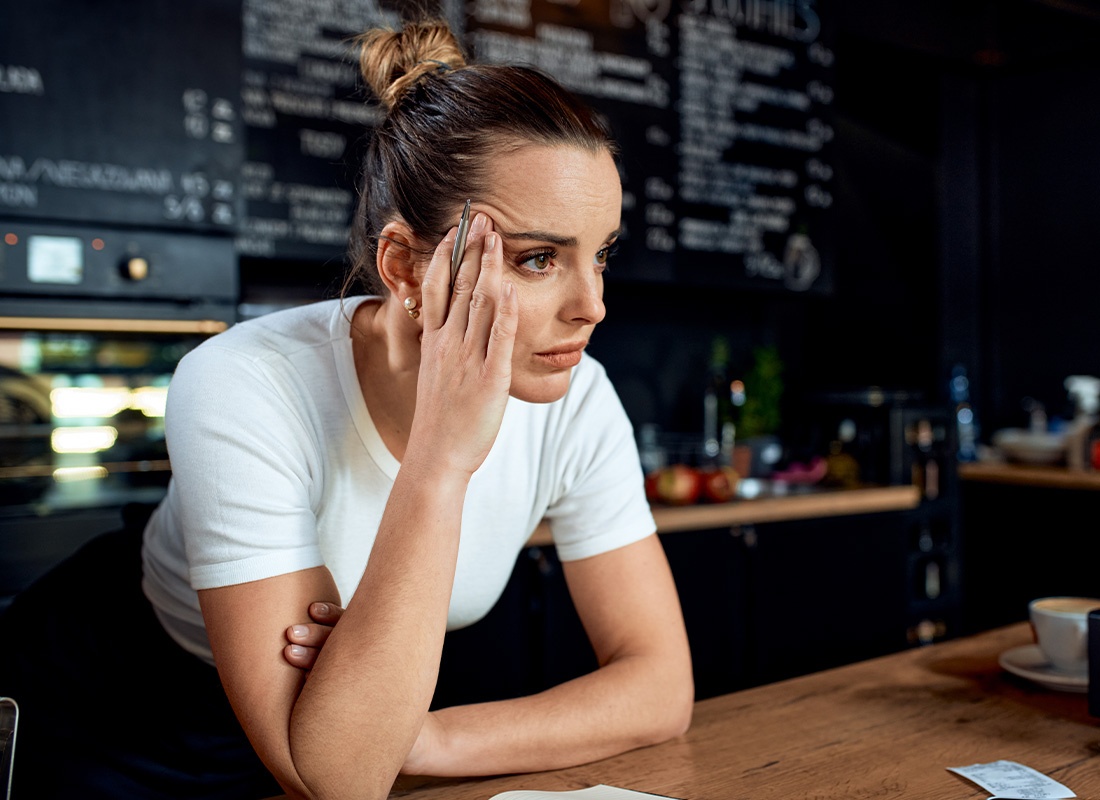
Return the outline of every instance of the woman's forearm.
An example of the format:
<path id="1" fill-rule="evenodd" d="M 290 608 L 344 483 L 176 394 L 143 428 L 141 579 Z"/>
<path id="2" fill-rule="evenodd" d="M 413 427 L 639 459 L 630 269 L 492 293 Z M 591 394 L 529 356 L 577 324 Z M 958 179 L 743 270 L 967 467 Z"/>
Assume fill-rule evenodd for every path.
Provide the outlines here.
<path id="1" fill-rule="evenodd" d="M 463 501 L 468 477 L 441 475 L 406 463 L 396 479 L 364 576 L 309 676 L 292 712 L 289 735 L 292 756 L 302 780 L 316 796 L 385 797 L 419 732 L 434 690 L 455 569 Z"/>
<path id="2" fill-rule="evenodd" d="M 694 697 L 690 650 L 673 579 L 663 549 L 655 534 L 599 555 L 562 564 L 571 597 L 595 651 L 600 669 L 528 698 L 439 710 L 431 715 L 426 726 L 430 742 L 441 743 L 424 751 L 425 758 L 411 758 L 406 772 L 419 771 L 442 776 L 473 775 L 545 770 L 601 759 L 639 746 L 650 745 L 684 732 L 690 723 Z M 421 742 L 412 755 L 421 756 Z"/>
<path id="3" fill-rule="evenodd" d="M 530 697 L 450 708 L 433 712 L 431 723 L 437 726 L 439 744 L 423 764 L 410 764 L 405 771 L 441 776 L 464 776 L 536 771 L 560 768 L 608 757 L 633 748 L 658 743 L 683 732 L 689 727 L 693 703 L 693 684 L 680 659 L 649 655 L 624 656 L 595 671 Z"/>

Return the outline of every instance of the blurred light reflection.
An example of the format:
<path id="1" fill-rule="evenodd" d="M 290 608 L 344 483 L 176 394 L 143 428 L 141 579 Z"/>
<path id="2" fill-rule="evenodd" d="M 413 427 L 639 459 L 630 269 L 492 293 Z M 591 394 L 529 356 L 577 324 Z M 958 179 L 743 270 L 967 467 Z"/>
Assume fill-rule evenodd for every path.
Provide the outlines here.
<path id="1" fill-rule="evenodd" d="M 102 479 L 108 477 L 108 470 L 103 466 L 82 466 L 78 467 L 60 467 L 53 470 L 52 475 L 53 479 L 60 483 L 66 483 L 85 480 Z"/>
<path id="2" fill-rule="evenodd" d="M 91 418 L 110 418 L 127 409 L 135 409 L 147 417 L 163 417 L 167 394 L 167 387 L 142 386 L 134 389 L 123 387 L 67 387 L 54 389 L 50 392 L 52 415 L 60 419 Z"/>
<path id="3" fill-rule="evenodd" d="M 53 430 L 51 436 L 51 449 L 57 453 L 94 453 L 109 449 L 114 445 L 118 437 L 118 431 L 112 426 L 90 426 L 88 427 L 58 427 Z"/>

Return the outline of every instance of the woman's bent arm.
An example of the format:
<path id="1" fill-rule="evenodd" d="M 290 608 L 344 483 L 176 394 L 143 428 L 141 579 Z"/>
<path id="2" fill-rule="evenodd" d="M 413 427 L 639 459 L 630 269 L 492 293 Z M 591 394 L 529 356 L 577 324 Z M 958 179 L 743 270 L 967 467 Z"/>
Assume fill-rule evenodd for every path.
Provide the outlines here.
<path id="1" fill-rule="evenodd" d="M 300 609 L 318 597 L 338 599 L 328 570 L 320 568 L 264 580 L 200 592 L 200 600 L 221 678 L 233 707 L 258 754 L 291 797 L 385 797 L 420 730 L 433 693 L 453 578 L 465 481 L 422 480 L 402 466 L 365 575 L 309 676 L 287 665 L 277 644 L 289 621 L 300 617 Z"/>
<path id="2" fill-rule="evenodd" d="M 683 732 L 690 724 L 694 695 L 690 654 L 676 590 L 658 536 L 654 536 L 605 554 L 563 564 L 570 591 L 601 665 L 598 670 L 531 697 L 438 710 L 430 715 L 423 739 L 414 750 L 405 772 L 449 776 L 497 774 L 552 769 L 599 759 L 639 746 L 653 744 Z"/>

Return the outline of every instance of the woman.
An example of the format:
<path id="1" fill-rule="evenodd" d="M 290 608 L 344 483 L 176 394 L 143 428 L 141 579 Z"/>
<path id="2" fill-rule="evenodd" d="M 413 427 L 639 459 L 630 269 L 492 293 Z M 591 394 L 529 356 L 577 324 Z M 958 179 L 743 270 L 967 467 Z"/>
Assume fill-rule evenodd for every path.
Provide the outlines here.
<path id="1" fill-rule="evenodd" d="M 678 735 L 689 725 L 693 695 L 690 658 L 676 593 L 645 499 L 630 425 L 602 369 L 582 351 L 603 315 L 602 277 L 620 225 L 621 191 L 609 136 L 594 114 L 544 75 L 520 67 L 468 66 L 445 23 L 424 21 L 362 37 L 362 75 L 388 110 L 366 156 L 353 273 L 370 294 L 282 312 L 235 326 L 184 357 L 173 379 L 165 421 L 174 479 L 145 530 L 143 591 L 187 670 L 162 662 L 150 668 L 134 653 L 130 670 L 171 670 L 188 734 L 166 747 L 157 735 L 131 736 L 121 760 L 154 763 L 181 780 L 182 772 L 201 773 L 204 797 L 258 796 L 268 771 L 290 797 L 386 797 L 398 773 L 450 776 L 543 770 L 596 759 Z M 601 666 L 596 671 L 531 697 L 429 711 L 445 630 L 476 622 L 498 599 L 528 535 L 543 517 L 550 521 L 571 594 Z M 234 714 L 197 713 L 195 669 L 215 667 Z M 473 199 L 469 237 L 452 290 L 449 265 L 465 198 Z M 335 625 L 296 624 L 316 599 L 334 608 L 317 620 Z M 147 785 L 119 796 L 155 796 L 145 768 L 133 780 Z"/>

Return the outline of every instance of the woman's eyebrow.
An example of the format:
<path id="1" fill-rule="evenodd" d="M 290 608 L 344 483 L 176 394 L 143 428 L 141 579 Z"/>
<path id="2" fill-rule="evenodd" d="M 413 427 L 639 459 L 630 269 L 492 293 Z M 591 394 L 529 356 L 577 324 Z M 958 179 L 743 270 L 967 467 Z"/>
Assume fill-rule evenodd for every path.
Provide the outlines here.
<path id="1" fill-rule="evenodd" d="M 548 242 L 563 247 L 575 247 L 579 244 L 576 237 L 556 234 L 545 231 L 537 231 L 510 232 L 497 230 L 497 231 L 505 240 L 535 240 Z M 617 238 L 620 233 L 621 228 L 616 228 L 607 237 L 608 241 Z"/>
<path id="2" fill-rule="evenodd" d="M 575 247 L 578 243 L 577 237 L 555 234 L 544 231 L 537 231 L 507 232 L 498 230 L 497 232 L 506 240 L 535 240 L 548 242 L 563 247 Z"/>

